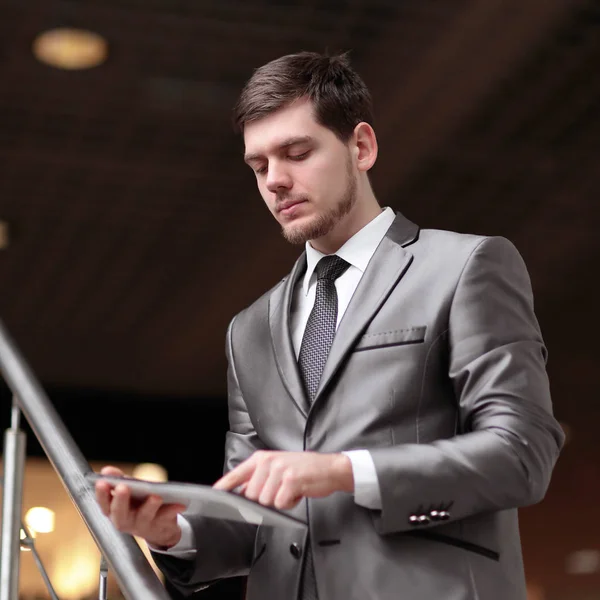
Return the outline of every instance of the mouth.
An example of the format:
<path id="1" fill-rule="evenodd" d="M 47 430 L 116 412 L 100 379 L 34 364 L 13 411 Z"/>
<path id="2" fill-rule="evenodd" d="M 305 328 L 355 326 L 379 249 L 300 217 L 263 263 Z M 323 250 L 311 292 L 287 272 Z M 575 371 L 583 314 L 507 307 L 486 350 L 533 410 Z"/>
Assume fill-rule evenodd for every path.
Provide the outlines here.
<path id="1" fill-rule="evenodd" d="M 299 206 L 307 202 L 307 200 L 289 200 L 283 202 L 277 206 L 277 212 L 281 214 L 286 216 L 293 215 L 296 211 Z"/>

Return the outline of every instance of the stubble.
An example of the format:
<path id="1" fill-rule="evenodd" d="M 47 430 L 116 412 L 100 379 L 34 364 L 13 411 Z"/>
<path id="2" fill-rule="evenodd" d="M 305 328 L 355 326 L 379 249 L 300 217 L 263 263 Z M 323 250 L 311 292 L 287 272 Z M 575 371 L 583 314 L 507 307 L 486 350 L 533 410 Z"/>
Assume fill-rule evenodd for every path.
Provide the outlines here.
<path id="1" fill-rule="evenodd" d="M 350 156 L 348 156 L 347 165 L 347 185 L 339 200 L 326 211 L 313 217 L 309 222 L 301 224 L 295 225 L 293 223 L 286 227 L 282 227 L 282 234 L 289 243 L 297 245 L 305 244 L 308 240 L 314 240 L 322 237 L 330 233 L 341 220 L 349 214 L 356 202 L 357 196 L 357 184 L 356 179 L 352 170 L 352 164 Z"/>

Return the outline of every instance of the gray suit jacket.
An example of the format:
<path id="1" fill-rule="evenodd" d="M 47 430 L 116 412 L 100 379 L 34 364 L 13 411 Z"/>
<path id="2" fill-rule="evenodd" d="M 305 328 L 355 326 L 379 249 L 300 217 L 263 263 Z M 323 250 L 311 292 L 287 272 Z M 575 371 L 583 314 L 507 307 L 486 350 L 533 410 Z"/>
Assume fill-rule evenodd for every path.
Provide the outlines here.
<path id="1" fill-rule="evenodd" d="M 382 499 L 381 512 L 357 506 L 352 495 L 338 492 L 325 499 L 303 500 L 291 513 L 308 521 L 320 600 L 524 600 L 526 595 L 516 508 L 542 500 L 563 441 L 563 432 L 553 417 L 545 365 L 546 351 L 534 313 L 531 287 L 525 265 L 513 245 L 504 238 L 488 238 L 419 228 L 399 214 L 372 258 L 340 324 L 313 405 L 309 406 L 301 381 L 290 337 L 289 314 L 294 287 L 305 270 L 305 256 L 300 257 L 289 276 L 231 321 L 227 339 L 230 428 L 226 441 L 226 471 L 260 449 L 331 452 L 367 448 L 374 458 Z M 296 600 L 306 538 L 292 530 L 225 523 L 194 516 L 192 521 L 198 550 L 195 562 L 155 554 L 156 561 L 177 588 L 189 593 L 225 576 L 248 575 L 248 600 Z"/>

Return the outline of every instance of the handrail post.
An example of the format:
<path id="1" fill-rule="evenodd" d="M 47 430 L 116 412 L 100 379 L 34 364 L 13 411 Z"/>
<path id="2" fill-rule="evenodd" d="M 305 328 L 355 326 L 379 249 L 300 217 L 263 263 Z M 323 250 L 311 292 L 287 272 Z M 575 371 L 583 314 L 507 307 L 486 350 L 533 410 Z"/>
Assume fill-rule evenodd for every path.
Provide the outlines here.
<path id="1" fill-rule="evenodd" d="M 94 488 L 86 477 L 92 470 L 29 367 L 20 354 L 0 321 L 0 372 L 15 395 L 15 399 L 39 442 L 59 476 L 67 491 L 108 563 L 126 600 L 169 600 L 169 595 L 134 539 L 128 535 L 118 532 L 110 521 L 102 512 L 96 499 Z M 17 600 L 6 596 L 0 600 Z"/>
<path id="2" fill-rule="evenodd" d="M 0 550 L 0 600 L 17 600 L 19 585 L 20 537 L 26 441 L 24 432 L 20 430 L 20 412 L 15 396 L 13 402 L 11 420 L 11 428 L 6 430 L 4 438 L 4 462 L 1 545 Z"/>
<path id="3" fill-rule="evenodd" d="M 101 554 L 100 566 L 99 577 L 99 600 L 107 600 L 107 587 L 108 569 L 108 565 L 106 560 L 103 554 Z"/>
<path id="4" fill-rule="evenodd" d="M 21 541 L 21 546 L 27 548 L 31 551 L 36 564 L 50 596 L 51 600 L 59 600 L 45 568 L 35 545 L 35 542 L 26 524 L 22 522 L 21 527 L 24 537 Z"/>

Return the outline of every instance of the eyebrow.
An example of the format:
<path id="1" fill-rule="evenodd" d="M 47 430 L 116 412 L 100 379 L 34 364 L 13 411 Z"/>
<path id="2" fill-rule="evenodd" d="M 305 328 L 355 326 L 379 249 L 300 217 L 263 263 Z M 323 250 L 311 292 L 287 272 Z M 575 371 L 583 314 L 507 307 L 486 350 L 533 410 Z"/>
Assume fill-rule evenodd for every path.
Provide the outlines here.
<path id="1" fill-rule="evenodd" d="M 282 150 L 291 146 L 303 143 L 313 142 L 313 138 L 310 136 L 294 136 L 287 139 L 277 145 L 276 150 Z M 243 161 L 247 163 L 264 157 L 259 153 L 254 153 L 250 154 L 246 154 Z"/>

